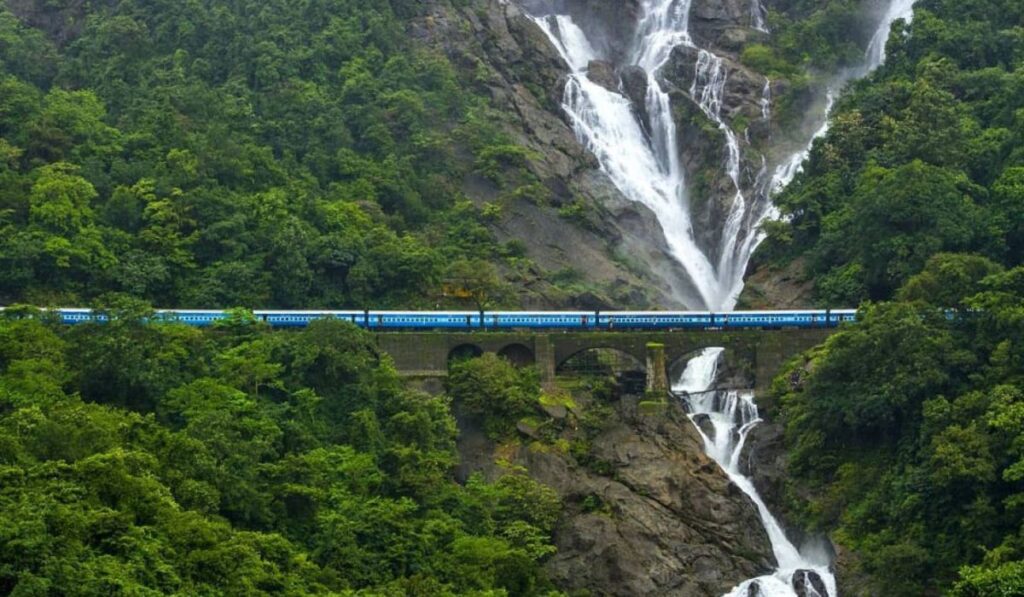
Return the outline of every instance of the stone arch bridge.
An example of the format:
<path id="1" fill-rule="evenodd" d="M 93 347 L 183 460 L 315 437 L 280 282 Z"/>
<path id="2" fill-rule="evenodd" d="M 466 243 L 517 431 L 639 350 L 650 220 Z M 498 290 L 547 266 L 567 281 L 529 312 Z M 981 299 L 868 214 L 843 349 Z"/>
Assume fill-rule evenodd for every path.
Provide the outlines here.
<path id="1" fill-rule="evenodd" d="M 378 347 L 392 357 L 399 374 L 410 377 L 443 377 L 447 375 L 449 359 L 455 356 L 477 356 L 486 352 L 498 353 L 517 364 L 537 364 L 543 384 L 552 384 L 560 366 L 574 356 L 591 349 L 610 349 L 628 355 L 645 367 L 648 387 L 661 388 L 668 386 L 667 373 L 678 373 L 687 357 L 707 347 L 724 347 L 731 363 L 751 374 L 759 393 L 766 389 L 788 359 L 823 342 L 835 329 L 817 329 L 746 330 L 726 331 L 578 332 L 528 332 L 514 333 L 483 331 L 473 332 L 396 332 L 375 334 Z M 664 346 L 660 348 L 649 348 L 652 344 Z"/>

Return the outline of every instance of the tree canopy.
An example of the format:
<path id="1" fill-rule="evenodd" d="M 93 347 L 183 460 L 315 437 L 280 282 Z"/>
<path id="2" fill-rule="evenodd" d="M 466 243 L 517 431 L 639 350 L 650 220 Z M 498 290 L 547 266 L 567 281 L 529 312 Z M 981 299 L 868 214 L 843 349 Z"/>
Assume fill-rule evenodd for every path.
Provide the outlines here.
<path id="1" fill-rule="evenodd" d="M 253 307 L 426 306 L 441 295 L 445 264 L 467 258 L 502 264 L 506 253 L 484 225 L 487 216 L 462 195 L 460 182 L 470 175 L 523 180 L 525 153 L 504 132 L 472 70 L 458 69 L 440 51 L 407 36 L 410 19 L 424 17 L 422 3 L 327 0 L 192 3 L 127 1 L 53 6 L 30 2 L 0 6 L 0 303 L 81 304 L 109 292 L 125 292 L 163 306 L 195 307 L 244 304 Z"/>
<path id="2" fill-rule="evenodd" d="M 122 300 L 109 325 L 91 324 L 69 329 L 36 318 L 0 317 L 0 592 L 15 594 L 311 594 L 362 591 L 399 595 L 480 594 L 544 595 L 551 589 L 539 565 L 554 552 L 550 537 L 561 508 L 557 494 L 511 468 L 491 483 L 478 476 L 461 485 L 455 482 L 455 423 L 448 398 L 423 396 L 404 388 L 386 357 L 379 356 L 367 335 L 347 323 L 322 320 L 303 332 L 279 335 L 250 322 L 206 332 L 176 324 L 142 325 L 136 317 L 146 306 Z"/>

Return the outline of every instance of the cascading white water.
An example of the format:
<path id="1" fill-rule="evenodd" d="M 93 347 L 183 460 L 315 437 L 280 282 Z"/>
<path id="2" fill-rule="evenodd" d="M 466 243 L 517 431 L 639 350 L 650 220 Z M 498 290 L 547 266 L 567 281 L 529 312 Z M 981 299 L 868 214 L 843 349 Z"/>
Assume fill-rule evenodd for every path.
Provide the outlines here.
<path id="1" fill-rule="evenodd" d="M 751 0 L 751 27 L 764 33 L 769 33 L 766 22 L 767 11 L 761 0 Z"/>
<path id="2" fill-rule="evenodd" d="M 602 168 L 625 196 L 650 208 L 659 219 L 673 257 L 684 268 L 698 295 L 694 299 L 711 310 L 730 310 L 735 304 L 749 257 L 763 238 L 759 223 L 778 214 L 768 199 L 792 181 L 808 156 L 812 142 L 828 131 L 827 117 L 806 146 L 778 165 L 768 182 L 768 165 L 764 159 L 754 187 L 762 194 L 747 200 L 740 181 L 742 154 L 736 134 L 720 115 L 728 74 L 721 57 L 699 47 L 690 97 L 724 135 L 728 152 L 722 164 L 737 190 L 725 219 L 719 247 L 703 249 L 696 242 L 679 154 L 678 139 L 669 96 L 656 76 L 676 46 L 696 48 L 689 32 L 690 0 L 645 0 L 628 61 L 644 69 L 649 78 L 645 106 L 649 123 L 640 123 L 628 97 L 590 81 L 586 72 L 592 61 L 602 58 L 584 33 L 567 14 L 532 17 L 548 36 L 572 71 L 564 93 L 563 106 L 579 139 L 597 156 Z M 836 597 L 835 580 L 826 554 L 802 553 L 790 542 L 750 481 L 739 471 L 739 459 L 748 433 L 760 421 L 752 392 L 708 392 L 713 386 L 722 349 L 709 349 L 690 362 L 676 390 L 689 393 L 691 417 L 707 416 L 712 428 L 711 436 L 700 429 L 708 453 L 743 492 L 755 503 L 770 540 L 779 568 L 771 575 L 749 580 L 736 587 L 728 596 L 747 597 L 755 586 L 763 597 L 794 597 L 794 579 L 802 579 L 807 597 Z M 839 76 L 828 91 L 825 115 L 830 111 L 838 88 L 849 78 L 866 74 L 882 63 L 891 24 L 896 18 L 911 18 L 914 0 L 892 0 L 865 56 L 864 66 Z M 766 81 L 761 104 L 764 119 L 771 119 L 771 81 Z M 822 581 L 827 594 L 820 594 L 811 584 L 812 574 Z M 759 0 L 752 0 L 760 12 L 764 12 Z"/>
<path id="3" fill-rule="evenodd" d="M 766 77 L 765 85 L 762 91 L 762 98 L 760 102 L 762 110 L 762 117 L 765 121 L 770 122 L 772 113 L 772 99 L 771 80 Z"/>
<path id="4" fill-rule="evenodd" d="M 747 204 L 739 189 L 740 154 L 737 136 L 719 117 L 726 74 L 720 58 L 708 52 L 701 53 L 706 63 L 698 81 L 701 108 L 726 134 L 728 151 L 726 167 L 737 188 L 737 196 L 730 208 L 720 246 L 709 251 L 701 248 L 696 241 L 679 156 L 678 138 L 669 97 L 657 75 L 676 46 L 694 47 L 689 32 L 690 0 L 644 0 L 636 37 L 627 61 L 644 69 L 648 77 L 646 112 L 649 117 L 650 136 L 645 135 L 643 124 L 638 121 L 628 99 L 589 80 L 585 72 L 590 62 L 601 58 L 569 15 L 547 15 L 534 18 L 572 70 L 563 98 L 563 107 L 570 118 L 577 136 L 598 158 L 602 168 L 627 197 L 649 207 L 659 220 L 673 257 L 686 272 L 698 296 L 687 297 L 694 307 L 728 309 L 735 303 L 736 286 L 742 282 L 736 272 L 734 253 Z"/>
<path id="5" fill-rule="evenodd" d="M 764 236 L 758 227 L 767 218 L 777 216 L 769 198 L 792 180 L 809 153 L 809 144 L 776 167 L 769 183 L 754 185 L 753 197 L 745 195 L 741 182 L 742 154 L 738 136 L 720 115 L 728 73 L 723 60 L 710 51 L 698 49 L 691 97 L 722 132 L 727 150 L 722 167 L 737 188 L 722 221 L 722 233 L 703 236 L 716 239 L 714 246 L 702 246 L 697 240 L 679 156 L 679 145 L 670 99 L 657 75 L 677 46 L 696 48 L 689 31 L 690 0 L 642 0 L 639 21 L 625 62 L 642 67 L 649 77 L 644 108 L 650 122 L 640 123 L 629 99 L 589 80 L 586 72 L 591 61 L 605 59 L 569 15 L 553 14 L 532 17 L 545 32 L 572 71 L 564 93 L 563 106 L 580 141 L 597 156 L 602 168 L 626 197 L 652 209 L 665 234 L 671 255 L 686 273 L 696 296 L 679 297 L 691 307 L 727 311 L 736 304 L 748 260 Z M 892 20 L 911 17 L 913 0 L 893 0 L 867 52 L 864 68 L 851 71 L 846 77 L 864 74 L 881 63 Z M 751 25 L 756 28 L 764 28 L 764 8 L 760 0 L 751 0 Z M 771 118 L 771 89 L 768 81 L 762 100 L 762 116 Z M 827 121 L 814 137 L 827 132 Z"/>
<path id="6" fill-rule="evenodd" d="M 669 98 L 656 78 L 649 74 L 646 106 L 651 122 L 650 140 L 645 134 L 642 123 L 638 122 L 629 99 L 592 82 L 586 75 L 587 66 L 599 57 L 578 26 L 566 15 L 551 15 L 534 19 L 551 40 L 572 70 L 563 95 L 563 107 L 570 118 L 577 136 L 598 159 L 603 169 L 628 199 L 642 203 L 655 213 L 663 229 L 673 257 L 683 266 L 700 296 L 693 298 L 708 306 L 718 301 L 716 275 L 712 264 L 696 244 L 685 198 L 684 180 L 678 156 L 675 124 L 672 118 Z M 668 51 L 678 43 L 689 43 L 688 37 L 675 34 L 685 30 L 686 11 L 647 12 L 640 27 L 651 32 L 635 48 L 636 63 L 652 74 L 668 57 Z M 675 18 L 685 21 L 682 29 L 672 26 Z"/>
<path id="7" fill-rule="evenodd" d="M 690 361 L 674 390 L 686 396 L 691 418 L 703 438 L 707 454 L 715 460 L 735 485 L 747 495 L 757 508 L 770 540 L 778 568 L 773 574 L 745 581 L 728 593 L 728 597 L 747 597 L 754 584 L 763 597 L 796 597 L 793 582 L 797 574 L 809 577 L 808 570 L 820 578 L 829 596 L 836 596 L 836 582 L 829 568 L 828 557 L 823 554 L 811 553 L 803 554 L 789 541 L 777 520 L 771 513 L 750 480 L 740 472 L 739 462 L 747 436 L 752 428 L 761 422 L 752 392 L 713 390 L 718 374 L 718 366 L 724 350 L 720 348 L 708 348 Z M 710 425 L 710 434 L 697 420 L 705 417 Z M 814 593 L 808 592 L 809 597 L 813 597 Z"/>
<path id="8" fill-rule="evenodd" d="M 891 25 L 898 19 L 903 19 L 909 22 L 913 16 L 913 8 L 916 0 L 893 0 L 890 4 L 882 19 L 881 24 L 873 36 L 867 50 L 866 59 L 867 71 L 872 70 L 884 63 L 886 46 L 891 32 Z"/>

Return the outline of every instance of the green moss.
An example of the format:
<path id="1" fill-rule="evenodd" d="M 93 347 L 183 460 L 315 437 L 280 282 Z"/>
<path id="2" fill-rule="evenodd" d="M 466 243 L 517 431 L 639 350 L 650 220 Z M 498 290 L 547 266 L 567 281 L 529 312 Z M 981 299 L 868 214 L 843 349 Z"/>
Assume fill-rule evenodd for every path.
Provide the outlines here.
<path id="1" fill-rule="evenodd" d="M 649 399 L 641 401 L 638 405 L 638 410 L 642 415 L 651 416 L 661 415 L 666 412 L 668 404 L 664 399 L 658 400 L 653 400 Z"/>
<path id="2" fill-rule="evenodd" d="M 569 410 L 577 410 L 577 405 L 572 396 L 572 395 L 566 392 L 555 392 L 553 393 L 542 393 L 539 399 L 539 403 L 543 406 L 562 406 Z"/>

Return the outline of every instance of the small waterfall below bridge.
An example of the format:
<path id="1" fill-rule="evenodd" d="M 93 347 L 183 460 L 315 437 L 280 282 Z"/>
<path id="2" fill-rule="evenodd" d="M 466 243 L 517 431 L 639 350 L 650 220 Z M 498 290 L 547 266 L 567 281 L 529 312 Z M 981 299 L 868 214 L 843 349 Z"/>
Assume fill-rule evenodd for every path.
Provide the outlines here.
<path id="1" fill-rule="evenodd" d="M 623 94 L 592 82 L 586 74 L 592 61 L 606 59 L 595 48 L 600 47 L 566 14 L 535 14 L 531 16 L 560 53 L 570 71 L 561 104 L 578 138 L 598 159 L 602 169 L 625 196 L 648 207 L 657 216 L 673 258 L 685 271 L 693 296 L 681 297 L 690 307 L 730 311 L 736 304 L 749 258 L 764 236 L 759 227 L 765 219 L 778 216 L 770 197 L 785 188 L 799 172 L 815 140 L 828 132 L 827 116 L 804 146 L 776 165 L 768 176 L 768 164 L 763 161 L 753 191 L 744 191 L 740 178 L 743 161 L 741 141 L 720 113 L 728 74 L 720 55 L 695 45 L 689 30 L 690 0 L 642 0 L 639 20 L 623 66 L 639 66 L 647 75 L 647 91 L 641 111 Z M 760 422 L 753 392 L 708 392 L 714 385 L 722 349 L 708 349 L 690 362 L 675 390 L 688 393 L 691 417 L 703 437 L 708 454 L 757 507 L 771 543 L 779 567 L 773 574 L 745 581 L 728 593 L 729 597 L 793 597 L 799 594 L 806 597 L 836 597 L 836 585 L 827 553 L 802 553 L 791 543 L 749 479 L 740 472 L 739 460 L 748 432 Z M 680 155 L 679 141 L 669 96 L 658 75 L 675 48 L 682 46 L 696 50 L 695 76 L 688 95 L 724 135 L 727 152 L 721 166 L 735 188 L 716 246 L 703 246 L 697 241 Z M 891 0 L 865 54 L 862 66 L 837 75 L 827 91 L 826 116 L 844 82 L 865 75 L 882 64 L 891 26 L 896 19 L 912 17 L 914 0 Z M 751 27 L 767 31 L 762 0 L 751 0 Z M 762 115 L 768 120 L 772 113 L 771 81 L 766 81 L 761 103 Z M 646 114 L 648 122 L 641 122 L 639 114 Z"/>
<path id="2" fill-rule="evenodd" d="M 794 546 L 755 488 L 753 482 L 740 471 L 740 459 L 748 433 L 761 422 L 752 392 L 732 390 L 714 391 L 720 361 L 724 352 L 722 348 L 709 348 L 690 360 L 681 378 L 673 389 L 685 397 L 692 421 L 704 440 L 706 453 L 717 462 L 730 479 L 755 504 L 769 538 L 778 567 L 774 573 L 745 581 L 728 593 L 728 597 L 796 597 L 796 586 L 802 587 L 802 595 L 809 597 L 836 596 L 836 580 L 830 569 L 829 554 L 811 552 L 803 553 Z"/>

